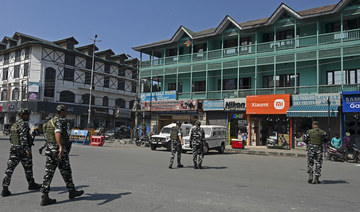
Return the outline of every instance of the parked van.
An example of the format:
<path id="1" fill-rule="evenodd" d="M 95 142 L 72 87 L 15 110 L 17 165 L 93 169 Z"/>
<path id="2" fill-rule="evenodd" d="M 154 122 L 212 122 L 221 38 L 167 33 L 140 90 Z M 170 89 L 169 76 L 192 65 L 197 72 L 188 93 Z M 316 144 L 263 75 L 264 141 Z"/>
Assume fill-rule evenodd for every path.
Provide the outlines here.
<path id="1" fill-rule="evenodd" d="M 221 154 L 224 152 L 227 141 L 226 128 L 225 126 L 213 125 L 204 125 L 200 127 L 204 130 L 206 143 L 205 150 L 205 154 L 210 150 L 216 150 Z M 191 148 L 190 147 L 190 133 L 189 135 L 183 138 L 184 143 L 182 147 L 183 152 L 185 152 L 193 149 Z"/>
<path id="2" fill-rule="evenodd" d="M 172 127 L 177 126 L 175 125 L 177 124 L 173 123 L 163 127 L 158 135 L 152 135 L 150 141 L 150 145 L 152 150 L 156 150 L 157 147 L 164 147 L 168 150 L 171 150 L 170 134 Z M 181 128 L 183 135 L 183 137 L 189 135 L 190 130 L 193 125 L 189 124 L 183 124 L 182 123 Z"/>

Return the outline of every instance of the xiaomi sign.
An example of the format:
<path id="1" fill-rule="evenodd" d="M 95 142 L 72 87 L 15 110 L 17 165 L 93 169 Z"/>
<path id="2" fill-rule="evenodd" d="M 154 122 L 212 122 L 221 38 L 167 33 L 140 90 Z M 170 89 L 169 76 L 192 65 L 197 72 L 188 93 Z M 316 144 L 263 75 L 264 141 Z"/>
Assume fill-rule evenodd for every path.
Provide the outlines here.
<path id="1" fill-rule="evenodd" d="M 246 114 L 286 114 L 287 111 L 290 107 L 290 94 L 278 94 L 276 95 L 267 95 L 247 96 L 246 99 Z"/>

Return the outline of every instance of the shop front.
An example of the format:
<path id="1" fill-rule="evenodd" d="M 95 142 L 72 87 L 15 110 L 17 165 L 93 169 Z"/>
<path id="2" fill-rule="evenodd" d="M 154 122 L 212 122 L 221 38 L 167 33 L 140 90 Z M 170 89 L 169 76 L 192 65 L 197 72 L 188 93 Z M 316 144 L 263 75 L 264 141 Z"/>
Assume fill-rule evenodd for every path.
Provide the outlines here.
<path id="1" fill-rule="evenodd" d="M 350 141 L 351 143 L 355 143 L 359 148 L 360 144 L 360 91 L 355 91 L 353 92 L 343 92 L 342 94 L 343 118 L 343 130 L 344 128 L 343 135 L 344 133 L 345 132 L 349 132 L 351 140 Z"/>
<path id="2" fill-rule="evenodd" d="M 214 125 L 227 126 L 227 119 L 226 114 L 224 111 L 224 100 L 204 100 L 203 105 L 203 111 L 205 112 L 206 116 L 206 125 Z"/>
<path id="3" fill-rule="evenodd" d="M 224 99 L 224 110 L 226 110 L 228 123 L 227 122 L 228 130 L 228 141 L 229 143 L 231 139 L 237 139 L 243 141 L 245 141 L 248 145 L 248 118 L 246 114 L 246 98 L 233 98 L 229 99 Z"/>
<path id="4" fill-rule="evenodd" d="M 319 94 L 297 95 L 292 95 L 292 105 L 287 112 L 287 117 L 292 118 L 293 122 L 293 126 L 292 126 L 294 138 L 294 146 L 304 146 L 303 138 L 306 131 L 312 128 L 312 122 L 316 120 L 319 122 L 319 127 L 329 134 L 329 131 L 331 137 L 335 135 L 335 133 L 340 133 L 340 119 L 338 113 L 338 109 L 340 105 L 340 93 L 330 93 L 326 94 Z"/>
<path id="5" fill-rule="evenodd" d="M 248 125 L 249 139 L 249 145 L 254 146 L 262 146 L 266 145 L 266 139 L 271 135 L 275 134 L 283 139 L 278 139 L 280 145 L 282 140 L 284 139 L 290 144 L 290 148 L 292 148 L 291 143 L 292 143 L 291 126 L 291 119 L 286 116 L 286 112 L 290 107 L 290 94 L 277 94 L 275 95 L 264 95 L 246 96 L 246 114 L 249 121 Z"/>

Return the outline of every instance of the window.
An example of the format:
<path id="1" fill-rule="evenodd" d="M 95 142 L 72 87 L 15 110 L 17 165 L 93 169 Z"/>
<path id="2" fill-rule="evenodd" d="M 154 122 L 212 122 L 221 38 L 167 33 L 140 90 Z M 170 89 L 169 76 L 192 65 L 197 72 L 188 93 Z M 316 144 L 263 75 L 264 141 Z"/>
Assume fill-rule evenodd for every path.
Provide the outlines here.
<path id="1" fill-rule="evenodd" d="M 126 103 L 124 99 L 120 98 L 119 98 L 115 100 L 115 105 L 116 105 L 121 108 L 125 108 Z"/>
<path id="2" fill-rule="evenodd" d="M 73 69 L 65 68 L 64 69 L 64 76 L 63 80 L 70 81 L 74 81 L 74 71 Z"/>
<path id="3" fill-rule="evenodd" d="M 118 90 L 125 90 L 125 81 L 121 80 L 118 80 Z"/>
<path id="4" fill-rule="evenodd" d="M 132 109 L 134 107 L 135 101 L 136 100 L 131 100 L 129 103 L 129 109 Z"/>
<path id="5" fill-rule="evenodd" d="M 168 86 L 168 91 L 176 90 L 176 83 L 169 83 Z M 179 82 L 178 85 L 178 92 L 180 92 L 181 94 L 182 90 L 182 82 Z"/>
<path id="6" fill-rule="evenodd" d="M 292 28 L 291 30 L 287 30 L 281 31 L 276 32 L 276 40 L 282 40 L 294 38 L 294 31 Z M 263 34 L 263 42 L 269 42 L 274 41 L 274 33 L 265 33 L 267 34 Z"/>
<path id="7" fill-rule="evenodd" d="M 4 68 L 3 71 L 2 81 L 3 80 L 8 80 L 8 68 Z"/>
<path id="8" fill-rule="evenodd" d="M 105 73 L 110 73 L 110 64 L 105 64 Z"/>
<path id="9" fill-rule="evenodd" d="M 21 50 L 17 50 L 15 53 L 15 62 L 17 62 L 21 60 Z"/>
<path id="10" fill-rule="evenodd" d="M 106 96 L 104 97 L 103 98 L 103 104 L 102 105 L 104 106 L 108 106 L 108 97 Z"/>
<path id="11" fill-rule="evenodd" d="M 14 78 L 19 78 L 20 72 L 20 65 L 16 65 L 14 68 Z"/>
<path id="12" fill-rule="evenodd" d="M 82 104 L 87 104 L 88 105 L 89 104 L 89 100 L 90 96 L 89 94 L 85 94 L 83 95 L 82 96 Z M 95 98 L 92 94 L 91 99 L 91 105 L 94 105 L 95 103 Z"/>
<path id="13" fill-rule="evenodd" d="M 236 90 L 237 88 L 237 79 L 223 79 L 223 90 Z M 240 78 L 239 81 L 239 89 L 251 89 L 251 79 L 250 77 L 248 78 Z M 218 80 L 218 90 L 220 90 L 221 86 L 221 80 Z"/>
<path id="14" fill-rule="evenodd" d="M 92 59 L 87 58 L 86 61 L 86 69 L 90 69 L 91 71 L 92 67 Z"/>
<path id="15" fill-rule="evenodd" d="M 1 93 L 1 101 L 7 101 L 7 98 L 8 92 L 5 88 Z"/>
<path id="16" fill-rule="evenodd" d="M 75 103 L 75 94 L 73 92 L 69 91 L 62 91 L 60 94 L 60 102 L 64 102 Z"/>
<path id="17" fill-rule="evenodd" d="M 25 51 L 25 59 L 29 59 L 30 57 L 30 48 L 26 48 Z"/>
<path id="18" fill-rule="evenodd" d="M 20 93 L 18 88 L 14 88 L 16 89 L 13 89 L 12 96 L 12 100 L 19 100 L 19 95 Z"/>
<path id="19" fill-rule="evenodd" d="M 137 79 L 137 72 L 136 71 L 132 71 L 132 79 Z"/>
<path id="20" fill-rule="evenodd" d="M 205 91 L 206 89 L 206 81 L 194 81 L 192 84 L 192 92 L 198 92 Z"/>
<path id="21" fill-rule="evenodd" d="M 360 69 L 354 69 L 352 70 L 344 70 L 344 74 L 343 78 L 344 80 L 344 84 L 355 84 L 360 83 Z M 339 70 L 337 71 L 328 71 L 327 74 L 327 85 L 334 85 L 332 84 L 338 85 L 342 84 L 342 82 L 341 71 Z"/>
<path id="22" fill-rule="evenodd" d="M 47 97 L 54 97 L 55 89 L 55 82 L 56 72 L 54 68 L 48 67 L 45 71 L 45 81 L 44 96 Z"/>
<path id="23" fill-rule="evenodd" d="M 125 77 L 125 68 L 121 67 L 119 67 L 118 72 L 118 76 L 122 76 Z"/>
<path id="24" fill-rule="evenodd" d="M 194 53 L 201 53 L 206 51 L 207 49 L 207 44 L 205 43 L 201 44 L 194 45 L 194 51 L 193 49 Z"/>
<path id="25" fill-rule="evenodd" d="M 85 84 L 89 84 L 90 86 L 91 82 L 91 73 L 85 73 Z"/>
<path id="26" fill-rule="evenodd" d="M 65 63 L 66 65 L 75 66 L 75 56 L 70 54 L 65 54 Z"/>
<path id="27" fill-rule="evenodd" d="M 238 39 L 236 38 L 237 39 L 225 40 L 224 41 L 224 48 L 226 48 L 237 47 L 238 45 Z"/>
<path id="28" fill-rule="evenodd" d="M 266 88 L 270 88 L 274 87 L 274 81 L 275 81 L 276 88 L 277 87 L 294 87 L 295 85 L 295 75 L 289 74 L 285 74 L 283 75 L 279 75 L 275 76 L 275 80 L 274 80 L 274 76 L 264 76 L 263 81 L 263 87 Z M 297 74 L 297 86 L 299 86 L 299 74 Z"/>
<path id="29" fill-rule="evenodd" d="M 136 82 L 132 82 L 132 85 L 131 92 L 136 93 L 137 83 Z"/>
<path id="30" fill-rule="evenodd" d="M 29 63 L 25 63 L 24 66 L 24 71 L 23 76 L 25 76 L 23 77 L 28 76 L 29 67 Z"/>
<path id="31" fill-rule="evenodd" d="M 176 56 L 177 52 L 177 48 L 172 48 L 174 49 L 166 49 L 166 56 L 168 57 L 172 56 Z"/>
<path id="32" fill-rule="evenodd" d="M 109 88 L 109 77 L 104 77 L 104 87 Z"/>
<path id="33" fill-rule="evenodd" d="M 4 57 L 4 65 L 9 64 L 9 54 L 5 54 Z"/>

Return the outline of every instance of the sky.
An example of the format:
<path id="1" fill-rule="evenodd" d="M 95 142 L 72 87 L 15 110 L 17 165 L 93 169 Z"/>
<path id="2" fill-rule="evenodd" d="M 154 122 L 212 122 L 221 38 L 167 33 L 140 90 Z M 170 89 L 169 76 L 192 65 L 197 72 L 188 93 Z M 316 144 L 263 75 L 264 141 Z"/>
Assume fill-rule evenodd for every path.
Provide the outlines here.
<path id="1" fill-rule="evenodd" d="M 12 37 L 16 31 L 50 41 L 55 41 L 70 37 L 74 37 L 80 43 L 76 46 L 90 45 L 96 33 L 101 41 L 95 44 L 101 50 L 111 49 L 117 54 L 124 53 L 139 58 L 140 54 L 131 48 L 171 38 L 178 29 L 182 25 L 195 32 L 211 28 L 216 28 L 227 15 L 239 23 L 271 16 L 280 4 L 284 3 L 293 9 L 297 11 L 333 4 L 337 4 L 340 0 L 177 0 L 130 0 L 126 1 L 118 0 L 1 0 L 1 7 L 0 20 L 2 20 L 0 31 L 0 40 L 5 36 Z"/>

